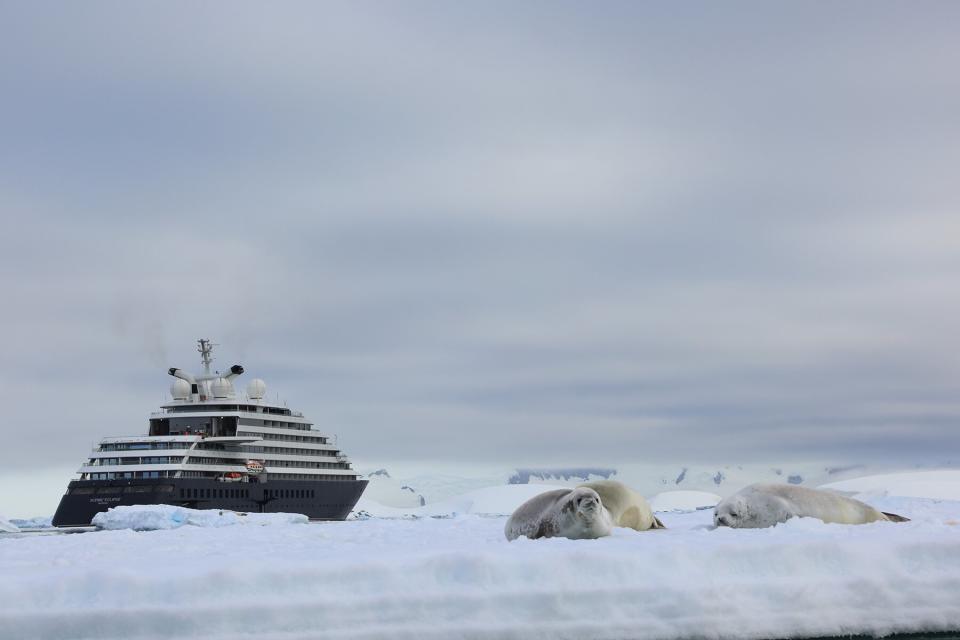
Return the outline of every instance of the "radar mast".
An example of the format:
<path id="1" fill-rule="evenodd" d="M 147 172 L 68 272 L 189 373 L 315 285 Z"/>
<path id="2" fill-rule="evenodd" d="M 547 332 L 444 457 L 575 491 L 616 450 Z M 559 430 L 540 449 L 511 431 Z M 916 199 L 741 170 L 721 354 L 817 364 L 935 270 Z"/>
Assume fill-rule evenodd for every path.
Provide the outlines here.
<path id="1" fill-rule="evenodd" d="M 213 344 L 209 339 L 198 339 L 198 350 L 201 354 L 201 358 L 204 368 L 205 375 L 210 375 L 210 366 L 213 360 L 212 355 L 212 348 L 217 345 Z"/>

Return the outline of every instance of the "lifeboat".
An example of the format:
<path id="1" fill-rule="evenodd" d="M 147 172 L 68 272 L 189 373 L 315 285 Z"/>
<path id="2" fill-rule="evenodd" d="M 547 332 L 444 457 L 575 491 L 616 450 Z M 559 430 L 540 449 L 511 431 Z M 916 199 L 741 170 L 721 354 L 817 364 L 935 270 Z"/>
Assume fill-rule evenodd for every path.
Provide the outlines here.
<path id="1" fill-rule="evenodd" d="M 264 472 L 265 468 L 262 462 L 255 460 L 249 460 L 246 462 L 246 466 L 248 473 L 256 475 Z"/>
<path id="2" fill-rule="evenodd" d="M 228 472 L 223 475 L 223 481 L 228 482 L 237 482 L 242 480 L 243 474 L 239 472 Z"/>

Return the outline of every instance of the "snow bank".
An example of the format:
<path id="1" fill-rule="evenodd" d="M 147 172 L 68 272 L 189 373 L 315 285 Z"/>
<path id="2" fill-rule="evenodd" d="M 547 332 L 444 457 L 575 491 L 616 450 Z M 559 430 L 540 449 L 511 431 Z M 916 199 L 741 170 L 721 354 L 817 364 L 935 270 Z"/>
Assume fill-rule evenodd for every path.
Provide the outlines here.
<path id="1" fill-rule="evenodd" d="M 472 515 L 510 515 L 518 507 L 531 498 L 545 492 L 566 487 L 544 484 L 515 484 L 490 487 L 473 491 L 435 503 L 428 504 L 419 510 L 419 514 L 434 516 L 474 514 Z"/>
<path id="2" fill-rule="evenodd" d="M 356 516 L 363 517 L 367 516 L 379 518 L 453 517 L 460 515 L 483 515 L 490 516 L 509 515 L 521 504 L 534 496 L 547 491 L 564 487 L 541 484 L 519 484 L 488 487 L 472 491 L 441 501 L 414 508 L 400 508 L 384 505 L 370 499 L 366 495 L 358 502 L 353 511 Z"/>
<path id="3" fill-rule="evenodd" d="M 139 640 L 256 638 L 260 640 L 417 638 L 649 640 L 794 638 L 960 630 L 960 527 L 944 524 L 960 516 L 960 503 L 890 497 L 877 499 L 874 506 L 913 518 L 912 522 L 844 526 L 802 518 L 764 530 L 713 529 L 710 511 L 661 514 L 668 529 L 641 533 L 618 527 L 610 538 L 574 541 L 563 539 L 505 541 L 502 518 L 466 516 L 445 519 L 371 520 L 278 527 L 190 527 L 142 533 L 119 531 L 0 539 L 0 617 L 4 637 L 38 639 Z"/>
<path id="4" fill-rule="evenodd" d="M 0 514 L 0 532 L 15 533 L 20 531 L 19 527 L 5 518 Z"/>
<path id="5" fill-rule="evenodd" d="M 666 512 L 670 511 L 687 512 L 703 508 L 713 508 L 722 498 L 714 493 L 698 491 L 669 491 L 658 494 L 649 500 L 652 509 L 656 512 Z"/>
<path id="6" fill-rule="evenodd" d="M 135 531 L 150 531 L 175 529 L 185 525 L 201 527 L 221 527 L 240 524 L 267 525 L 308 523 L 308 517 L 301 514 L 279 513 L 260 514 L 256 513 L 243 514 L 231 511 L 211 510 L 197 510 L 167 505 L 135 505 L 114 507 L 105 512 L 98 513 L 93 519 L 92 524 L 102 529 L 109 530 L 131 529 Z"/>
<path id="7" fill-rule="evenodd" d="M 926 498 L 946 500 L 960 500 L 960 470 L 941 470 L 875 475 L 826 484 L 821 487 L 850 493 Z"/>

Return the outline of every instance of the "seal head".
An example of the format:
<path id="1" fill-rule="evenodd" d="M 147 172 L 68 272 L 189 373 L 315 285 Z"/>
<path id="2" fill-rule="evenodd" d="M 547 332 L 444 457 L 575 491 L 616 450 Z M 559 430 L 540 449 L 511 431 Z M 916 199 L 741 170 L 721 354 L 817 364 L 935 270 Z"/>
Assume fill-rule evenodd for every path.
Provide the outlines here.
<path id="1" fill-rule="evenodd" d="M 585 488 L 552 490 L 535 496 L 517 508 L 508 520 L 505 529 L 505 535 L 509 541 L 522 536 L 532 539 L 544 537 L 564 537 L 572 539 L 590 539 L 610 535 L 612 528 L 612 522 L 609 514 L 603 506 L 600 497 L 595 490 Z"/>

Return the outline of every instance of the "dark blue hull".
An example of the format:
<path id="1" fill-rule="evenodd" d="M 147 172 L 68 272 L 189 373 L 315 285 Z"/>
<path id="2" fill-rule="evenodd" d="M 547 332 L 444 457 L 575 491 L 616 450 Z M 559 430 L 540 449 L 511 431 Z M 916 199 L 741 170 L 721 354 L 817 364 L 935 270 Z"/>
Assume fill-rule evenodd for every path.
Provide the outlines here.
<path id="1" fill-rule="evenodd" d="M 300 513 L 317 520 L 344 520 L 361 496 L 367 484 L 368 480 L 347 480 L 297 481 L 271 480 L 263 482 L 222 482 L 210 479 L 166 479 L 116 480 L 82 480 L 70 482 L 53 519 L 53 526 L 88 526 L 96 514 L 115 506 L 165 504 L 196 509 L 225 509 L 235 511 L 271 513 L 279 512 Z"/>

